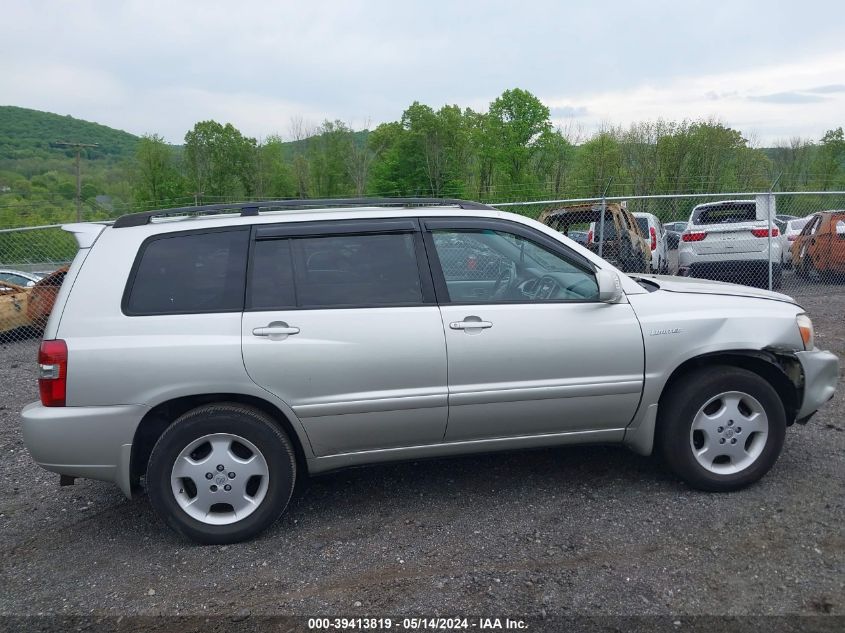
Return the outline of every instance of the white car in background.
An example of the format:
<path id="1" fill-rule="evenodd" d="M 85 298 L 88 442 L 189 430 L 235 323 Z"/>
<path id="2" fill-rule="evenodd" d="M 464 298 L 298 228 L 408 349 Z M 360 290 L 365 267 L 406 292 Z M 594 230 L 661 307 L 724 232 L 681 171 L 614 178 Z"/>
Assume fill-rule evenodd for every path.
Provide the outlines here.
<path id="1" fill-rule="evenodd" d="M 786 230 L 784 231 L 787 241 L 791 244 L 802 231 L 804 227 L 812 218 L 812 216 L 801 218 L 799 218 L 786 222 Z"/>
<path id="2" fill-rule="evenodd" d="M 669 263 L 668 254 L 669 249 L 666 231 L 658 218 L 650 213 L 638 212 L 633 214 L 642 234 L 649 242 L 651 253 L 651 272 L 658 274 L 668 274 Z"/>
<path id="3" fill-rule="evenodd" d="M 767 288 L 769 281 L 769 260 L 771 264 L 772 288 L 779 288 L 781 283 L 785 243 L 776 224 L 771 224 L 771 240 L 768 220 L 757 218 L 755 200 L 731 200 L 698 205 L 692 211 L 687 229 L 683 234 L 679 246 L 679 273 L 686 276 L 734 282 Z"/>
<path id="4" fill-rule="evenodd" d="M 10 282 L 11 283 L 26 288 L 34 286 L 43 276 L 43 275 L 16 270 L 0 269 L 0 281 Z"/>

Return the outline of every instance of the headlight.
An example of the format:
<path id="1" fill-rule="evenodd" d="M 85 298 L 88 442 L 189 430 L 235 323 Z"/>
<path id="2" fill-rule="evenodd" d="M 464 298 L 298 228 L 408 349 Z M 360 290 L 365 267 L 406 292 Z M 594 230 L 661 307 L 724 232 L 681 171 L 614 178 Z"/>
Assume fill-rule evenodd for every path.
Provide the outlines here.
<path id="1" fill-rule="evenodd" d="M 810 350 L 814 348 L 814 328 L 811 320 L 807 314 L 802 313 L 802 314 L 797 315 L 796 319 L 805 350 Z"/>

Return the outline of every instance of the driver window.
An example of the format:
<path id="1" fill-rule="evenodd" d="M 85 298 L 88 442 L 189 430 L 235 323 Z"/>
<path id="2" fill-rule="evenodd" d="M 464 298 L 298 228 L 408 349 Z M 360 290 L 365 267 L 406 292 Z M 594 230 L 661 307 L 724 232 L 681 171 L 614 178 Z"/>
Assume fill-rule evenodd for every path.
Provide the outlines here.
<path id="1" fill-rule="evenodd" d="M 593 301 L 597 299 L 598 289 L 594 273 L 576 266 L 557 254 L 523 237 L 505 232 L 489 230 L 433 230 L 432 236 L 451 302 L 461 303 L 537 302 L 560 301 Z"/>

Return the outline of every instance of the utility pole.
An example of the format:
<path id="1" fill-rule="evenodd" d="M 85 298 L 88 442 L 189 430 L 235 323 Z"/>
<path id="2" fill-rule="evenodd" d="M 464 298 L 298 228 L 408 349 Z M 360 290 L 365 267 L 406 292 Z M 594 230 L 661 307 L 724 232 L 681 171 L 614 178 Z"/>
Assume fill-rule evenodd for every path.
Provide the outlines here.
<path id="1" fill-rule="evenodd" d="M 76 208 L 77 222 L 82 222 L 81 199 L 81 150 L 85 148 L 91 148 L 98 147 L 98 144 L 88 144 L 77 142 L 69 142 L 59 141 L 52 144 L 58 147 L 66 147 L 75 149 L 76 153 Z"/>

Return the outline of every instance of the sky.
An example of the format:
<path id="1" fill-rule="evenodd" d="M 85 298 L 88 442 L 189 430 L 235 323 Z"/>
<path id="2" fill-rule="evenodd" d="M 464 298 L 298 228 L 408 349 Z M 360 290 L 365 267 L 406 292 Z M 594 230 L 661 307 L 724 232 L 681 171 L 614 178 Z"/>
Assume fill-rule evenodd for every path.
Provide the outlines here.
<path id="1" fill-rule="evenodd" d="M 4 0 L 0 15 L 0 103 L 71 115 L 138 134 L 156 133 L 177 144 L 198 120 L 230 122 L 250 137 L 291 136 L 298 120 L 308 130 L 326 119 L 345 121 L 357 130 L 397 118 L 415 100 L 437 107 L 450 103 L 483 111 L 505 89 L 519 87 L 531 91 L 550 107 L 553 122 L 580 136 L 604 127 L 641 121 L 715 118 L 740 130 L 757 145 L 768 145 L 797 136 L 818 140 L 826 130 L 845 125 L 845 4 L 842 0 L 764 1 L 723 0 L 627 1 L 437 0 L 260 2 L 251 0 L 122 0 Z"/>

